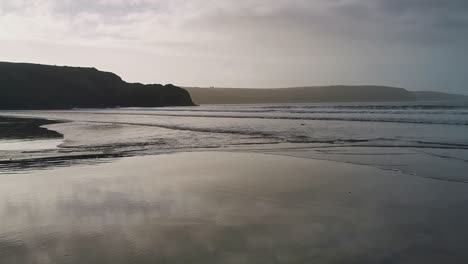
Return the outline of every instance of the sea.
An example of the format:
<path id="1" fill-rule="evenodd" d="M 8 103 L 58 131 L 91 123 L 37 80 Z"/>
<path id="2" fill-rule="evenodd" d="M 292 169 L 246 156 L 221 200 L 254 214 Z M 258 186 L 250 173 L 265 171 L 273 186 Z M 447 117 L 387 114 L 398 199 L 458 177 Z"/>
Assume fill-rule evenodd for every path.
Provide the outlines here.
<path id="1" fill-rule="evenodd" d="M 2 131 L 0 135 L 0 172 L 42 169 L 55 166 L 68 166 L 72 162 L 104 162 L 106 158 L 208 150 L 239 151 L 249 151 L 299 156 L 305 158 L 330 160 L 368 165 L 387 170 L 397 170 L 412 175 L 448 180 L 468 182 L 468 102 L 452 102 L 339 103 L 301 104 L 212 105 L 206 105 L 190 107 L 89 109 L 43 111 L 0 111 Z M 38 119 L 43 119 L 45 124 L 37 125 Z"/>

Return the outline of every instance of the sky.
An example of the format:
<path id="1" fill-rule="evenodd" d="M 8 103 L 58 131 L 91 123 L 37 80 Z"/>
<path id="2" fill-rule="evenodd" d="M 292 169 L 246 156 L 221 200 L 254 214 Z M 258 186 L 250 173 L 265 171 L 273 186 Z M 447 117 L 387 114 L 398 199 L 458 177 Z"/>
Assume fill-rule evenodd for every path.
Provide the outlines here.
<path id="1" fill-rule="evenodd" d="M 413 90 L 433 90 L 468 94 L 468 0 L 463 0 L 0 0 L 0 61 L 27 62 L 58 65 L 87 66 L 117 73 L 128 82 L 169 83 L 184 86 L 247 87 L 255 88 L 345 84 L 353 85 L 368 84 L 397 86 Z"/>

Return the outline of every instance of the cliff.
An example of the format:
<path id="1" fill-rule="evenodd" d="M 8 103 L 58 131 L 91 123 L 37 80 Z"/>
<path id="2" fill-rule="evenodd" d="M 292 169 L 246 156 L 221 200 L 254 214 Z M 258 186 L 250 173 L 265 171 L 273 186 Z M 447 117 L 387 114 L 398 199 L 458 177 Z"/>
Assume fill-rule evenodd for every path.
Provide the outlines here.
<path id="1" fill-rule="evenodd" d="M 146 85 L 138 83 L 127 83 L 115 74 L 108 72 L 103 72 L 94 68 L 66 67 L 21 63 L 0 62 L 0 109 L 57 109 L 80 108 L 129 107 L 187 106 L 193 104 L 189 93 L 184 89 L 171 85 L 162 85 L 156 84 Z"/>
<path id="2" fill-rule="evenodd" d="M 228 88 L 186 88 L 191 95 L 195 103 L 200 104 L 243 104 L 266 103 L 293 103 L 338 102 L 371 102 L 406 101 L 412 101 L 416 100 L 415 95 L 405 89 L 392 87 L 380 86 L 315 86 L 313 87 L 302 87 L 269 89 L 250 89 Z"/>

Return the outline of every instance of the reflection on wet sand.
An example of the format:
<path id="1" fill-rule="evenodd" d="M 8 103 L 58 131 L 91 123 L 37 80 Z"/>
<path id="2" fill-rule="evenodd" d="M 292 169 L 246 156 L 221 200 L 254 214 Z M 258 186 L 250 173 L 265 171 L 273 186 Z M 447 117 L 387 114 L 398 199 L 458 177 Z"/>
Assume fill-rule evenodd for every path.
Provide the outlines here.
<path id="1" fill-rule="evenodd" d="M 204 152 L 128 158 L 105 164 L 80 166 L 12 175 L 1 175 L 0 181 L 0 263 L 272 263 L 460 263 L 468 258 L 465 248 L 468 238 L 466 203 L 468 199 L 467 184 L 437 181 L 362 166 L 260 154 Z"/>

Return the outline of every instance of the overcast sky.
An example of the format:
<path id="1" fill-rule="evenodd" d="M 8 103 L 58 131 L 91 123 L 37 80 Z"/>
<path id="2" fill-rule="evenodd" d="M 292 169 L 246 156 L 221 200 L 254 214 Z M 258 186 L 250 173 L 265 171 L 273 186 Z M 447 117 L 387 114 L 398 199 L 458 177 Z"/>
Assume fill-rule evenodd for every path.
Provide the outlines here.
<path id="1" fill-rule="evenodd" d="M 376 84 L 398 86 L 414 90 L 435 90 L 468 93 L 468 0 L 0 0 L 0 60 L 63 65 L 92 66 L 119 74 L 126 80 L 148 83 L 172 83 L 185 86 L 274 87 L 339 84 Z"/>

